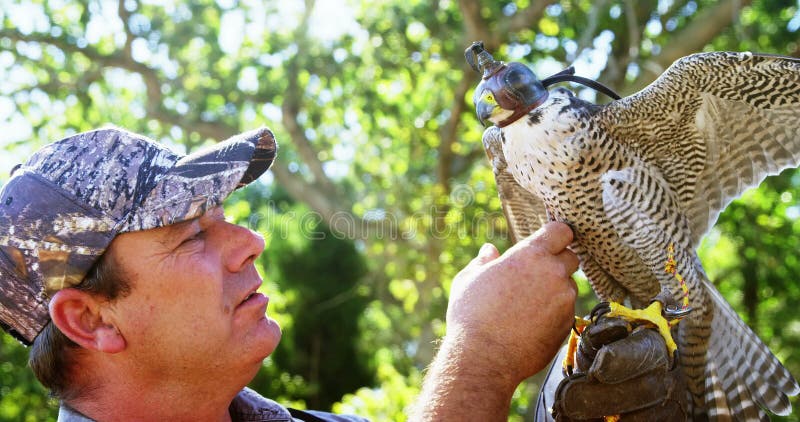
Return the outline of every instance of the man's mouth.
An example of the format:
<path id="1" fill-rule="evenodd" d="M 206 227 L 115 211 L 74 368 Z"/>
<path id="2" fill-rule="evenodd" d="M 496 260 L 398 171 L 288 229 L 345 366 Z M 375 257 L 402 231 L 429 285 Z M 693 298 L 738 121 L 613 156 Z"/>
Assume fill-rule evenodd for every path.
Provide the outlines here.
<path id="1" fill-rule="evenodd" d="M 258 292 L 258 288 L 259 288 L 261 283 L 259 283 L 259 284 L 252 287 L 252 291 L 251 289 L 248 294 L 242 299 L 239 305 L 241 305 L 249 301 L 255 297 L 258 296 L 258 297 L 262 297 L 263 295 Z"/>
<path id="2" fill-rule="evenodd" d="M 242 302 L 243 303 L 250 299 L 251 298 L 257 293 L 255 292 L 250 293 L 248 296 L 246 296 Z"/>

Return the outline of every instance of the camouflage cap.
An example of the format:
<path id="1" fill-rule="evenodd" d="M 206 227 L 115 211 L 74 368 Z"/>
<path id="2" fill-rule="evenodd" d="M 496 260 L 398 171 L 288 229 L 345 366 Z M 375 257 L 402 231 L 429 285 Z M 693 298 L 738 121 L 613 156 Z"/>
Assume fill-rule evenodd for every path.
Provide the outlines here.
<path id="1" fill-rule="evenodd" d="M 0 191 L 0 326 L 26 344 L 30 344 L 49 321 L 48 298 L 59 289 L 78 285 L 117 234 L 160 227 L 198 217 L 208 209 L 218 205 L 234 190 L 255 180 L 270 167 L 277 153 L 275 138 L 268 128 L 263 128 L 238 135 L 207 149 L 183 157 L 147 138 L 118 128 L 104 128 L 71 136 L 41 148 L 24 164 L 12 171 L 12 176 Z"/>

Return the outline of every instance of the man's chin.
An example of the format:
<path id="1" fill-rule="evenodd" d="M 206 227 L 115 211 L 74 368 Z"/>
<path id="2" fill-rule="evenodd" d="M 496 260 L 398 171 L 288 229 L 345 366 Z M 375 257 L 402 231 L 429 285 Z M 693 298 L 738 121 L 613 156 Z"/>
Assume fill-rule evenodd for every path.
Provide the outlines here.
<path id="1" fill-rule="evenodd" d="M 271 355 L 279 343 L 282 335 L 281 329 L 277 322 L 271 319 L 265 315 L 264 319 L 260 320 L 257 327 L 244 343 L 252 345 L 253 356 L 256 357 L 260 356 L 260 361 Z"/>

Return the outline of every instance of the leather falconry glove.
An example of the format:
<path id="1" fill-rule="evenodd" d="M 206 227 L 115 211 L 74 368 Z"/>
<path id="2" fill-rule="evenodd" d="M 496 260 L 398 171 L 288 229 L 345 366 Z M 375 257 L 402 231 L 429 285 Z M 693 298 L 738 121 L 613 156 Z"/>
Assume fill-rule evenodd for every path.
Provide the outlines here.
<path id="1" fill-rule="evenodd" d="M 671 363 L 664 340 L 656 330 L 640 326 L 631 330 L 628 322 L 618 318 L 600 317 L 584 329 L 578 348 L 576 372 L 569 376 L 562 375 L 561 363 L 567 348 L 563 348 L 544 381 L 537 405 L 536 421 L 591 421 L 618 420 L 622 422 L 635 421 L 687 421 L 687 399 L 686 384 L 677 354 Z"/>

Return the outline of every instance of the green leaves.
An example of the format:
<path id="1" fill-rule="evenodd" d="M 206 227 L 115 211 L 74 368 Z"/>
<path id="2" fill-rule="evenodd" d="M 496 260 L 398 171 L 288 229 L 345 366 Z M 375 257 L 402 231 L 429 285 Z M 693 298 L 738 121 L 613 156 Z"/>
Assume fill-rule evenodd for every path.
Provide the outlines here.
<path id="1" fill-rule="evenodd" d="M 2 334 L 0 338 L 0 420 L 7 421 L 56 421 L 56 414 L 53 410 L 56 403 L 47 397 L 47 393 L 27 366 L 27 349 L 9 335 Z"/>
<path id="2" fill-rule="evenodd" d="M 416 393 L 422 369 L 430 362 L 436 338 L 442 334 L 449 282 L 487 240 L 503 250 L 510 244 L 491 172 L 481 145 L 482 128 L 475 117 L 470 98 L 478 77 L 464 64 L 463 49 L 480 39 L 503 60 L 516 60 L 554 72 L 574 62 L 580 76 L 596 77 L 621 92 L 633 92 L 647 84 L 677 57 L 704 49 L 756 51 L 797 55 L 798 11 L 795 1 L 507 1 L 309 1 L 303 2 L 202 0 L 189 2 L 4 2 L 0 7 L 0 128 L 0 184 L 12 166 L 38 147 L 71 133 L 113 123 L 190 151 L 242 131 L 266 124 L 274 130 L 281 148 L 274 170 L 260 182 L 231 197 L 226 206 L 232 218 L 266 235 L 267 253 L 259 262 L 274 315 L 287 333 L 277 353 L 253 383 L 264 393 L 301 406 L 342 401 L 333 408 L 364 414 L 376 420 L 403 420 L 402 411 Z M 800 319 L 800 289 L 796 239 L 800 239 L 799 177 L 787 173 L 732 205 L 700 249 L 710 276 L 796 375 L 800 375 Z M 0 420 L 44 419 L 55 414 L 25 366 L 25 351 L 3 337 L 0 353 Z M 324 375 L 310 376 L 310 342 L 326 338 L 327 362 L 353 362 L 353 374 L 339 373 L 342 389 L 325 383 Z M 531 411 L 534 381 L 517 391 L 512 421 Z M 583 282 L 578 314 L 590 308 L 596 299 Z M 343 328 L 340 338 L 325 329 L 326 321 Z M 308 312 L 325 304 L 324 313 Z M 311 236 L 326 232 L 326 240 Z"/>

